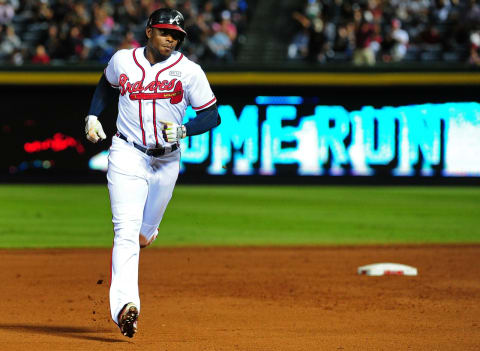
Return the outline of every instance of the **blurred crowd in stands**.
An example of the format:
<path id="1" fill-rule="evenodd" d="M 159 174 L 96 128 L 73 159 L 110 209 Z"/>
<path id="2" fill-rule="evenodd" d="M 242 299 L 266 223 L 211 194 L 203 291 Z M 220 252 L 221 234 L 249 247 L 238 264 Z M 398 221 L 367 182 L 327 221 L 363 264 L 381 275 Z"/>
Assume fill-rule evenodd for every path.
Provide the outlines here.
<path id="1" fill-rule="evenodd" d="M 480 0 L 474 0 L 305 0 L 301 6 L 292 12 L 292 19 L 295 24 L 288 50 L 288 58 L 292 60 L 304 60 L 314 62 L 350 62 L 359 66 L 371 66 L 379 62 L 459 62 L 480 65 Z"/>
<path id="2" fill-rule="evenodd" d="M 145 44 L 145 24 L 151 12 L 162 7 L 177 8 L 184 16 L 188 38 L 182 47 L 182 51 L 195 61 L 227 62 L 234 60 L 239 44 L 243 40 L 247 22 L 247 0 L 24 0 L 0 0 L 0 63 L 7 63 L 16 65 L 31 64 L 58 64 L 90 62 L 106 63 L 117 49 L 140 47 Z"/>
<path id="3" fill-rule="evenodd" d="M 140 47 L 145 44 L 145 24 L 149 14 L 158 8 L 165 7 L 176 8 L 184 14 L 188 37 L 181 50 L 196 62 L 233 62 L 245 37 L 248 21 L 248 0 L 0 0 L 0 64 L 5 63 L 17 65 L 30 64 L 58 64 L 90 62 L 106 63 L 117 49 Z M 289 0 L 299 6 L 288 15 L 294 25 L 286 57 L 291 60 L 321 63 L 328 62 L 350 62 L 359 66 L 370 66 L 380 62 L 444 62 L 467 63 L 480 66 L 480 0 Z"/>

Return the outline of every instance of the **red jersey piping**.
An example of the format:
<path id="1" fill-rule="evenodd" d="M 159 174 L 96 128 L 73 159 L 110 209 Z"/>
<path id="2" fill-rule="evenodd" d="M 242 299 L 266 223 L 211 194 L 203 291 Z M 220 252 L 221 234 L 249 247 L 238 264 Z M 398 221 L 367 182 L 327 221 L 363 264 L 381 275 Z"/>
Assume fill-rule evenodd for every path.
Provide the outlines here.
<path id="1" fill-rule="evenodd" d="M 139 116 L 140 126 L 142 134 L 142 140 L 144 145 L 146 146 L 145 133 L 143 126 L 142 112 L 142 108 L 141 107 L 142 102 L 143 101 L 139 100 Z M 144 68 L 140 65 L 136 58 L 136 54 L 135 54 L 138 48 L 135 48 L 133 52 L 133 57 L 134 61 L 139 68 L 141 69 L 142 73 L 141 87 L 143 87 L 143 82 L 145 78 L 145 72 Z"/>

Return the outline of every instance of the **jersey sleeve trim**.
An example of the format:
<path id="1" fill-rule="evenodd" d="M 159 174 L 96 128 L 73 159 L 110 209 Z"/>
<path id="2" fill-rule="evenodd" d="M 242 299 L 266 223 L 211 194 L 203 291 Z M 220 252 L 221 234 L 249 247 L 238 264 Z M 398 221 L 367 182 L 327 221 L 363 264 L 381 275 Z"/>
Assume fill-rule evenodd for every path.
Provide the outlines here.
<path id="1" fill-rule="evenodd" d="M 206 108 L 214 104 L 215 102 L 216 104 L 216 97 L 214 97 L 214 98 L 205 104 L 201 106 L 197 107 L 194 107 L 192 106 L 195 111 L 201 110 Z"/>

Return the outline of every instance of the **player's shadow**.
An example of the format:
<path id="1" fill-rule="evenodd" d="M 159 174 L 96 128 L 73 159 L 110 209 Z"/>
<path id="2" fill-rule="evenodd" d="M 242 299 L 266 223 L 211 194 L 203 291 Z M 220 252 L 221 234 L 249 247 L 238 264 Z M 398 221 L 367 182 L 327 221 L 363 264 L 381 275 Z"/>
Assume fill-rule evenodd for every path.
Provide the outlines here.
<path id="1" fill-rule="evenodd" d="M 97 336 L 87 335 L 102 332 L 102 330 L 95 329 L 91 328 L 73 327 L 67 326 L 42 326 L 27 324 L 8 324 L 0 323 L 0 329 L 7 331 L 29 333 L 45 334 L 50 335 L 71 338 L 75 338 L 87 340 L 106 342 L 114 343 L 121 342 L 127 342 L 127 340 L 121 340 L 112 338 L 108 338 Z"/>

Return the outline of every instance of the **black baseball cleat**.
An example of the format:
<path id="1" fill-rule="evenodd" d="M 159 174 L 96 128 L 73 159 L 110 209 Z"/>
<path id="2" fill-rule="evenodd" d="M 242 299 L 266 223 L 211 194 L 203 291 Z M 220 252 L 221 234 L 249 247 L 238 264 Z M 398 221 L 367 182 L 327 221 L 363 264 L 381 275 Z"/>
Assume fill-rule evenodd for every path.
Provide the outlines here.
<path id="1" fill-rule="evenodd" d="M 123 335 L 132 338 L 137 331 L 138 309 L 134 303 L 130 302 L 125 305 L 122 309 L 118 316 L 118 325 Z"/>

